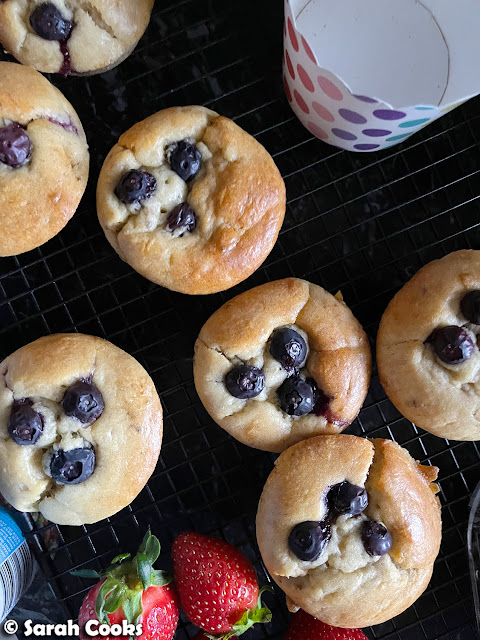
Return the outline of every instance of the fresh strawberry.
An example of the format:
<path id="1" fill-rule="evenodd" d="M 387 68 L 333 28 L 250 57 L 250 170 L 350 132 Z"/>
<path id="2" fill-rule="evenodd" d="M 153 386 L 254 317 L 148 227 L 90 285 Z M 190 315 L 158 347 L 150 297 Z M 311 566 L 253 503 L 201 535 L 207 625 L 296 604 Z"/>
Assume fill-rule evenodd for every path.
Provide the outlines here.
<path id="1" fill-rule="evenodd" d="M 303 610 L 299 610 L 292 618 L 284 640 L 369 640 L 360 629 L 343 629 L 330 626 L 311 616 Z"/>
<path id="2" fill-rule="evenodd" d="M 268 623 L 271 619 L 271 611 L 261 603 L 261 595 L 265 588 L 259 591 L 255 570 L 246 557 L 231 545 L 221 540 L 191 532 L 184 532 L 173 541 L 172 552 L 175 580 L 182 606 L 190 620 L 205 631 L 207 636 L 223 640 L 240 635 L 256 623 Z"/>
<path id="3" fill-rule="evenodd" d="M 111 625 L 120 624 L 142 625 L 142 632 L 137 640 L 171 640 L 177 627 L 179 615 L 178 598 L 174 589 L 170 584 L 171 578 L 152 566 L 160 554 L 159 540 L 148 531 L 135 557 L 130 560 L 130 554 L 123 554 L 116 557 L 107 571 L 103 575 L 91 570 L 72 572 L 81 577 L 96 577 L 104 578 L 89 591 L 82 604 L 79 614 L 80 640 L 86 640 L 90 637 L 84 631 L 85 625 L 90 619 Z M 122 638 L 128 638 L 135 635 L 131 628 Z"/>

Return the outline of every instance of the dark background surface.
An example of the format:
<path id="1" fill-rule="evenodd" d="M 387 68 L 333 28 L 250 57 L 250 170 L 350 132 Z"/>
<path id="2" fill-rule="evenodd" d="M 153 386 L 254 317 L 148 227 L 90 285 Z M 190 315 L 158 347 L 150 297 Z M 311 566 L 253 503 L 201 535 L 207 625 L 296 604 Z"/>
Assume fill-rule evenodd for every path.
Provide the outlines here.
<path id="1" fill-rule="evenodd" d="M 272 468 L 273 456 L 240 445 L 213 423 L 201 405 L 194 390 L 192 371 L 193 344 L 202 324 L 221 304 L 239 292 L 266 281 L 293 275 L 311 280 L 335 294 L 338 289 L 367 330 L 373 347 L 380 316 L 394 294 L 422 265 L 455 249 L 480 247 L 480 166 L 479 99 L 468 102 L 399 146 L 380 153 L 353 154 L 330 147 L 312 137 L 291 112 L 281 86 L 283 4 L 278 0 L 163 0 L 156 3 L 150 27 L 133 55 L 121 66 L 99 77 L 52 79 L 73 103 L 86 129 L 92 155 L 90 183 L 76 216 L 58 236 L 34 252 L 0 260 L 0 357 L 47 333 L 78 331 L 103 336 L 135 356 L 148 369 L 156 384 L 165 410 L 164 446 L 155 474 L 132 505 L 108 520 L 84 527 L 40 526 L 29 517 L 29 538 L 44 573 L 70 618 L 75 617 L 90 582 L 68 575 L 73 566 L 101 568 L 119 551 L 133 550 L 149 525 L 162 542 L 161 565 L 168 568 L 171 542 L 185 528 L 221 537 L 241 548 L 254 563 L 262 584 L 267 581 L 255 541 L 254 516 L 264 481 Z M 277 244 L 264 266 L 243 284 L 220 295 L 190 298 L 155 286 L 131 270 L 109 246 L 98 223 L 95 210 L 95 184 L 104 157 L 124 130 L 162 107 L 201 103 L 233 119 L 268 148 L 285 178 L 288 200 L 286 219 Z M 466 550 L 466 529 L 469 496 L 480 478 L 480 457 L 477 443 L 450 443 L 419 430 L 400 415 L 388 401 L 375 373 L 363 411 L 347 433 L 396 439 L 418 460 L 439 466 L 444 528 L 442 548 L 429 589 L 413 607 L 392 621 L 367 631 L 369 637 L 393 640 L 474 640 L 472 609 Z M 275 617 L 271 625 L 248 632 L 246 638 L 283 638 L 288 616 L 281 592 L 268 598 Z M 193 637 L 193 627 L 182 623 L 175 638 L 182 640 Z M 52 540 L 60 547 L 50 552 Z"/>

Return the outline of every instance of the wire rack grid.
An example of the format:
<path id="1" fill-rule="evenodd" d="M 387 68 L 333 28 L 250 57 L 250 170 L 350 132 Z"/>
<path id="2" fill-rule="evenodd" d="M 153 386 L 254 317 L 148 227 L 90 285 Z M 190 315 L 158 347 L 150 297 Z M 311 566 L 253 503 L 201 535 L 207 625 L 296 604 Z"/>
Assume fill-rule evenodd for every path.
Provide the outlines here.
<path id="1" fill-rule="evenodd" d="M 75 618 L 90 582 L 69 575 L 71 569 L 81 567 L 104 568 L 120 550 L 133 550 L 149 525 L 162 542 L 161 566 L 170 567 L 170 542 L 186 528 L 221 537 L 240 548 L 253 561 L 262 583 L 269 580 L 256 547 L 254 523 L 257 502 L 275 457 L 240 445 L 213 423 L 196 396 L 192 374 L 193 343 L 203 322 L 225 301 L 256 284 L 291 275 L 308 279 L 335 293 L 340 288 L 346 301 L 365 327 L 373 346 L 380 316 L 393 295 L 422 265 L 455 249 L 480 247 L 480 119 L 478 98 L 455 110 L 403 144 L 375 154 L 350 154 L 326 145 L 313 138 L 294 117 L 283 94 L 281 72 L 283 10 L 279 0 L 229 0 L 165 0 L 156 4 L 149 29 L 132 56 L 119 67 L 103 75 L 86 78 L 52 79 L 73 103 L 85 126 L 92 156 L 91 179 L 78 213 L 58 236 L 37 250 L 0 261 L 0 357 L 45 334 L 74 330 L 107 338 L 136 357 L 150 372 L 160 393 L 165 412 L 165 439 L 157 469 L 144 490 L 130 506 L 106 521 L 84 527 L 42 526 L 28 516 L 28 538 L 47 580 L 71 617 Z M 126 128 L 159 109 L 180 104 L 203 104 L 233 119 L 269 149 L 285 178 L 288 198 L 287 216 L 277 244 L 264 266 L 238 288 L 213 296 L 188 298 L 153 285 L 122 263 L 105 239 L 95 216 L 95 182 L 105 155 Z M 443 508 L 443 543 L 430 586 L 414 606 L 394 620 L 366 631 L 371 640 L 471 640 L 475 638 L 466 549 L 468 499 L 480 476 L 480 452 L 476 443 L 446 442 L 422 431 L 403 418 L 388 400 L 375 373 L 364 408 L 348 433 L 396 439 L 417 459 L 439 466 Z M 249 632 L 249 638 L 283 639 L 288 617 L 280 591 L 271 597 L 273 623 Z M 193 627 L 183 618 L 175 638 L 182 640 L 194 637 Z M 59 546 L 52 552 L 50 542 L 56 536 Z"/>

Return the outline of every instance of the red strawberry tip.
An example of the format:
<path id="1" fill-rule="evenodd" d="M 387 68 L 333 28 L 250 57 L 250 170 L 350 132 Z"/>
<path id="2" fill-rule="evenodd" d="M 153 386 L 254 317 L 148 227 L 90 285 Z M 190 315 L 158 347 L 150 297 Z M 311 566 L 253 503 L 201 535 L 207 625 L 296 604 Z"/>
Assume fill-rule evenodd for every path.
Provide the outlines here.
<path id="1" fill-rule="evenodd" d="M 333 627 L 312 616 L 305 611 L 301 609 L 292 616 L 286 633 L 285 640 L 303 640 L 306 638 L 316 638 L 324 640 L 369 640 L 360 629 L 352 629 Z"/>
<path id="2" fill-rule="evenodd" d="M 219 636 L 210 634 L 204 631 L 204 635 L 210 640 L 225 640 L 242 635 L 255 624 L 266 624 L 272 621 L 272 614 L 269 608 L 262 603 L 262 594 L 265 592 L 269 592 L 273 593 L 272 587 L 268 586 L 264 586 L 259 591 L 257 605 L 252 609 L 246 610 L 240 619 L 227 634 Z"/>

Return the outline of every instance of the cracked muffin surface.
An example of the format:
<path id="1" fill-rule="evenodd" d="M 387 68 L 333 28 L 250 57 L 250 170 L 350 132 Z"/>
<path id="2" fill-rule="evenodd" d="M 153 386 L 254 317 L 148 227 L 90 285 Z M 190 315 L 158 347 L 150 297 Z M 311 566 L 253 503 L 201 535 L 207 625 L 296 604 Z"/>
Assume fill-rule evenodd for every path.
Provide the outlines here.
<path id="1" fill-rule="evenodd" d="M 122 62 L 133 50 L 147 28 L 154 0 L 54 0 L 47 2 L 40 0 L 1 0 L 0 5 L 0 41 L 6 50 L 22 63 L 31 66 L 44 73 L 55 73 L 85 75 L 104 72 Z"/>
<path id="2" fill-rule="evenodd" d="M 66 225 L 77 209 L 88 180 L 89 156 L 87 143 L 82 125 L 74 109 L 64 96 L 39 73 L 33 69 L 14 63 L 0 62 L 0 227 L 0 256 L 15 255 L 34 249 L 52 238 Z"/>
<path id="3" fill-rule="evenodd" d="M 99 219 L 107 238 L 121 258 L 149 280 L 173 290 L 190 294 L 208 294 L 227 289 L 247 278 L 263 263 L 276 241 L 285 213 L 285 186 L 273 159 L 255 139 L 230 120 L 201 106 L 166 108 L 135 125 L 123 135 L 107 157 L 100 174 L 97 192 L 97 208 Z"/>
<path id="4" fill-rule="evenodd" d="M 17 350 L 0 364 L 0 492 L 16 509 L 29 512 L 40 511 L 45 518 L 59 524 L 78 525 L 96 522 L 113 514 L 129 504 L 141 490 L 154 470 L 161 447 L 163 428 L 162 409 L 154 384 L 142 366 L 131 356 L 112 344 L 99 338 L 80 334 L 58 334 L 39 339 Z"/>
<path id="5" fill-rule="evenodd" d="M 388 306 L 381 320 L 377 341 L 377 357 L 380 380 L 386 392 L 399 411 L 418 426 L 440 437 L 455 440 L 480 440 L 480 353 L 478 343 L 480 332 L 480 250 L 459 250 L 424 266 L 396 295 Z"/>
<path id="6" fill-rule="evenodd" d="M 371 355 L 367 338 L 360 324 L 346 305 L 319 286 L 300 279 L 288 278 L 258 286 L 232 299 L 215 312 L 204 325 L 195 344 L 194 367 L 195 386 L 203 405 L 214 420 L 240 442 L 256 448 L 279 453 L 298 441 L 323 433 L 339 433 L 355 419 L 366 397 L 371 373 Z"/>
<path id="7" fill-rule="evenodd" d="M 368 626 L 381 623 L 399 614 L 411 605 L 427 587 L 440 546 L 441 534 L 440 504 L 435 495 L 438 468 L 417 464 L 407 451 L 392 441 L 377 439 L 370 441 L 349 435 L 326 435 L 315 437 L 294 445 L 279 457 L 260 498 L 256 521 L 258 545 L 267 570 L 285 593 L 290 610 L 301 608 L 330 625 L 348 628 Z"/>

